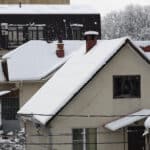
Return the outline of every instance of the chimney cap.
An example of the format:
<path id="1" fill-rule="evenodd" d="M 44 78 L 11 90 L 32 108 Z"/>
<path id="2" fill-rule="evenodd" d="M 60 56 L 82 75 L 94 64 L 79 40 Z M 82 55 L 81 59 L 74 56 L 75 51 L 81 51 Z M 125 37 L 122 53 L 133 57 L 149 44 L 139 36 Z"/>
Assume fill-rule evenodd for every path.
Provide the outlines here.
<path id="1" fill-rule="evenodd" d="M 99 33 L 95 31 L 86 31 L 84 34 L 84 36 L 91 35 L 99 35 Z"/>

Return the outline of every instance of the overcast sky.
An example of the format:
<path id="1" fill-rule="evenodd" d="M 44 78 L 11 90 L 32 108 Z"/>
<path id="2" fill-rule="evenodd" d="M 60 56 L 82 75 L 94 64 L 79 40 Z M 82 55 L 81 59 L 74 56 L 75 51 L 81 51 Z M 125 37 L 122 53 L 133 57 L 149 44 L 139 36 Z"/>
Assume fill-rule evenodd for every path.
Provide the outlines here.
<path id="1" fill-rule="evenodd" d="M 123 9 L 126 5 L 131 4 L 147 5 L 150 5 L 150 0 L 71 0 L 71 4 L 87 4 L 94 5 L 92 6 L 98 8 L 98 9 L 100 12 L 102 16 L 103 16 L 113 10 L 118 10 Z"/>

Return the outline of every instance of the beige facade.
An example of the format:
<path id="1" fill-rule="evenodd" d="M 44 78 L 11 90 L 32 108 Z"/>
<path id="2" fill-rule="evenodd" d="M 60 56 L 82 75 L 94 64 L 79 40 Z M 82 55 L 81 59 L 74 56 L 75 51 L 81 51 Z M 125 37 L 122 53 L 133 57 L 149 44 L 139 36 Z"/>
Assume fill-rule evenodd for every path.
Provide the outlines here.
<path id="1" fill-rule="evenodd" d="M 20 90 L 20 97 L 19 95 L 20 99 L 20 109 L 27 101 L 28 100 L 36 93 L 45 82 L 41 81 L 37 81 L 35 82 L 27 82 L 19 83 L 19 87 L 18 87 Z"/>
<path id="2" fill-rule="evenodd" d="M 0 0 L 0 4 L 16 4 L 20 2 L 26 4 L 69 4 L 70 2 L 70 0 Z"/>
<path id="3" fill-rule="evenodd" d="M 150 86 L 150 77 L 149 79 L 150 71 L 150 65 L 132 48 L 128 44 L 99 72 L 73 99 L 60 113 L 62 115 L 74 114 L 79 115 L 109 115 L 107 116 L 116 115 L 124 115 L 132 113 L 144 108 L 150 108 L 150 100 L 149 102 L 150 94 L 149 90 Z M 57 116 L 49 123 L 47 127 L 42 127 L 37 131 L 34 124 L 30 122 L 25 123 L 26 130 L 28 134 L 27 142 L 32 143 L 48 143 L 41 145 L 27 145 L 27 150 L 35 150 L 33 149 L 42 150 L 73 150 L 72 141 L 72 129 L 77 128 L 97 128 L 97 150 L 128 150 L 128 138 L 126 130 L 128 128 L 117 130 L 119 131 L 113 132 L 108 130 L 103 126 L 107 123 L 118 118 L 110 117 L 61 117 Z M 113 99 L 113 75 L 141 75 L 141 98 L 135 98 Z M 133 125 L 136 126 L 143 125 L 143 120 Z M 40 132 L 44 136 L 38 136 Z M 53 136 L 47 136 L 51 134 Z M 53 143 L 52 145 L 49 143 Z M 58 144 L 63 143 L 65 144 Z"/>

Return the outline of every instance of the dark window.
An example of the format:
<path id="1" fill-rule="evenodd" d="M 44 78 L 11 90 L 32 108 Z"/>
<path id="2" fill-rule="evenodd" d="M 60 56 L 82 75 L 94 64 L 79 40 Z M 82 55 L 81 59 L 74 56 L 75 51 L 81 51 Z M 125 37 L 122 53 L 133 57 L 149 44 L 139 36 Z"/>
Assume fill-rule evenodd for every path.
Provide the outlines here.
<path id="1" fill-rule="evenodd" d="M 3 96 L 0 98 L 2 101 L 2 119 L 5 120 L 14 120 L 18 119 L 16 117 L 17 112 L 19 109 L 19 96 L 18 91 L 16 92 L 13 93 L 13 92 L 5 96 Z"/>
<path id="2" fill-rule="evenodd" d="M 84 128 L 82 129 L 73 129 L 73 150 L 96 150 L 97 148 L 97 129 L 95 128 Z"/>
<path id="3" fill-rule="evenodd" d="M 141 95 L 140 90 L 140 75 L 132 75 L 128 76 L 113 76 L 113 97 L 116 98 L 140 98 Z"/>
<path id="4" fill-rule="evenodd" d="M 146 149 L 145 145 L 146 147 L 145 142 L 146 144 L 145 137 L 146 136 L 142 136 L 142 135 L 144 131 L 144 127 L 142 126 L 131 126 L 133 127 L 128 127 L 128 133 L 127 131 L 128 135 L 128 150 L 144 150 Z"/>
<path id="5" fill-rule="evenodd" d="M 24 40 L 23 33 L 23 26 L 21 25 L 9 25 L 8 30 L 8 37 L 9 47 L 14 48 L 18 45 L 19 45 L 23 44 Z"/>

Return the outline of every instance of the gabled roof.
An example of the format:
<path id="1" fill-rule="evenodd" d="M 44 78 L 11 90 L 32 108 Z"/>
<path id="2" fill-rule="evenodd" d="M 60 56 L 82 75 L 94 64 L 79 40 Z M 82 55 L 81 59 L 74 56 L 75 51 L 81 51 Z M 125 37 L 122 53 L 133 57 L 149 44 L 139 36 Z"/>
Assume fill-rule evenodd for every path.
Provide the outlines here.
<path id="1" fill-rule="evenodd" d="M 96 46 L 90 50 L 87 54 L 79 53 L 77 53 L 68 60 L 56 73 L 36 94 L 19 110 L 18 114 L 25 115 L 29 114 L 33 114 L 33 119 L 44 125 L 55 117 L 72 99 L 94 76 L 97 72 L 105 66 L 118 51 L 122 49 L 122 47 L 128 43 L 148 62 L 150 61 L 141 53 L 141 49 L 137 47 L 136 46 L 129 38 L 125 37 L 126 38 L 122 38 L 113 40 L 104 40 L 98 41 Z M 37 114 L 43 114 L 41 115 L 35 115 Z"/>
<path id="2" fill-rule="evenodd" d="M 99 12 L 91 7 L 92 6 L 86 5 L 54 5 L 46 4 L 48 5 L 41 4 L 43 5 L 37 4 L 22 4 L 22 6 L 20 9 L 19 5 L 15 4 L 11 5 L 13 4 L 6 5 L 2 4 L 4 5 L 0 5 L 0 14 L 20 14 L 18 15 L 25 14 L 52 14 L 50 15 L 55 14 L 99 14 Z"/>
<path id="3" fill-rule="evenodd" d="M 66 62 L 71 55 L 82 46 L 86 46 L 84 41 L 72 41 L 70 40 L 64 41 L 65 57 L 63 58 L 58 58 L 56 54 L 57 45 L 56 47 L 57 42 L 49 43 L 45 41 L 36 40 L 34 41 L 30 41 L 20 46 L 19 47 L 3 56 L 3 59 L 7 60 L 8 72 L 9 79 L 10 81 L 27 80 L 40 80 L 49 74 Z"/>

